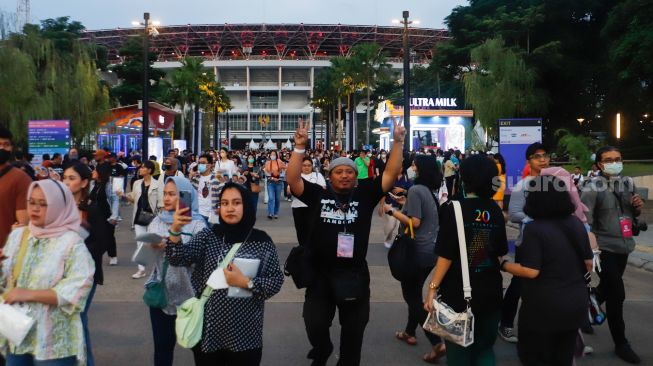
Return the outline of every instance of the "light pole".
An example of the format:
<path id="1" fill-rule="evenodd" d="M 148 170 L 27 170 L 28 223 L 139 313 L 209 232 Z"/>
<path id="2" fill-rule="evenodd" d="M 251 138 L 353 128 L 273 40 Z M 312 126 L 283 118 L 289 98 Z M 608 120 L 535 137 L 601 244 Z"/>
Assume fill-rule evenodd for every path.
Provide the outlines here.
<path id="1" fill-rule="evenodd" d="M 137 26 L 141 25 L 144 26 L 143 53 L 143 81 L 142 104 L 142 157 L 146 158 L 149 156 L 148 152 L 149 130 L 149 74 L 148 76 L 149 68 L 149 34 L 158 35 L 158 31 L 151 25 L 158 25 L 157 21 L 150 23 L 150 12 L 145 12 L 143 16 L 145 22 L 132 22 L 133 25 Z"/>
<path id="2" fill-rule="evenodd" d="M 404 151 L 409 152 L 412 144 L 412 137 L 410 127 L 410 65 L 409 30 L 408 26 L 413 23 L 418 24 L 418 22 L 408 20 L 409 16 L 409 11 L 403 11 L 402 15 L 404 20 L 392 22 L 395 23 L 403 24 L 404 28 L 403 33 L 403 71 L 404 93 L 404 110 L 403 114 L 404 122 L 404 126 L 406 130 L 406 140 L 404 144 Z"/>

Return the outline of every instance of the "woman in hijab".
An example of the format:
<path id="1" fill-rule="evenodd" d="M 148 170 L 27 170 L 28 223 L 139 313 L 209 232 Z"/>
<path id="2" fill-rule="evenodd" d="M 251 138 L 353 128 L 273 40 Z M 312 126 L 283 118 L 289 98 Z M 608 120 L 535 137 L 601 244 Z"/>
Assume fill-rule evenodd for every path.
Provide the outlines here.
<path id="1" fill-rule="evenodd" d="M 190 220 L 185 214 L 185 208 L 175 212 L 166 247 L 166 255 L 171 265 L 184 266 L 196 265 L 191 280 L 196 294 L 202 293 L 209 277 L 216 270 L 216 277 L 223 277 L 227 285 L 221 286 L 211 282 L 215 289 L 205 305 L 204 324 L 202 338 L 193 350 L 196 365 L 236 365 L 240 366 L 259 365 L 261 361 L 264 311 L 265 301 L 279 292 L 284 280 L 280 267 L 276 248 L 271 238 L 264 232 L 253 228 L 256 218 L 248 191 L 240 185 L 228 182 L 220 193 L 220 205 L 219 209 L 220 223 L 201 232 L 184 245 L 180 245 L 180 238 L 179 234 Z M 243 243 L 236 252 L 232 263 L 222 263 L 230 250 L 236 243 Z"/>
<path id="2" fill-rule="evenodd" d="M 35 319 L 35 324 L 21 344 L 17 346 L 0 336 L 0 349 L 5 356 L 7 365 L 35 365 L 45 361 L 52 361 L 59 365 L 84 365 L 86 357 L 84 333 L 80 314 L 84 307 L 93 282 L 94 262 L 79 234 L 80 226 L 80 217 L 73 194 L 66 186 L 53 180 L 46 179 L 31 184 L 28 193 L 28 212 L 30 221 L 28 226 L 15 229 L 10 235 L 1 254 L 0 283 L 5 284 L 4 302 L 8 304 L 25 303 L 29 309 L 29 316 Z"/>
<path id="3" fill-rule="evenodd" d="M 153 306 L 149 303 L 154 345 L 154 366 L 171 366 L 173 362 L 174 351 L 176 340 L 175 329 L 176 307 L 195 294 L 191 282 L 191 270 L 188 266 L 169 263 L 164 256 L 164 244 L 155 242 L 151 247 L 156 252 L 151 275 L 145 285 L 146 289 L 153 284 L 163 281 L 167 303 Z M 183 226 L 175 228 L 180 232 L 181 246 L 186 246 L 190 239 L 205 228 L 205 221 L 199 213 L 199 205 L 196 192 L 188 179 L 181 177 L 168 177 L 163 190 L 163 207 L 147 228 L 147 232 L 157 234 L 162 237 L 167 237 L 173 223 L 173 217 L 179 203 L 180 192 L 188 192 L 191 196 L 191 214 Z M 141 250 L 150 250 L 146 247 Z"/>

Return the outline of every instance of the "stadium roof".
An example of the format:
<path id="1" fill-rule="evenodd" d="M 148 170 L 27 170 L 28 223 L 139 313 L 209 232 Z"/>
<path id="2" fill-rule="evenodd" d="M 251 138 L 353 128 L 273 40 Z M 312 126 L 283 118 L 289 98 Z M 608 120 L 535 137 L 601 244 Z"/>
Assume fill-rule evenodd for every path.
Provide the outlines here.
<path id="1" fill-rule="evenodd" d="M 192 25 L 156 27 L 158 35 L 150 37 L 151 52 L 157 52 L 158 61 L 175 61 L 187 56 L 198 56 L 213 60 L 248 59 L 323 59 L 341 55 L 346 56 L 351 48 L 355 44 L 374 42 L 379 44 L 391 60 L 403 56 L 402 41 L 403 27 L 349 25 L 265 24 L 238 24 Z M 113 63 L 120 62 L 119 49 L 128 38 L 137 36 L 143 32 L 143 28 L 118 29 L 87 31 L 81 39 L 106 46 L 109 51 L 109 60 Z M 437 43 L 449 38 L 447 30 L 410 27 L 410 41 L 413 53 L 412 58 L 413 62 L 426 62 L 432 58 L 432 51 Z"/>

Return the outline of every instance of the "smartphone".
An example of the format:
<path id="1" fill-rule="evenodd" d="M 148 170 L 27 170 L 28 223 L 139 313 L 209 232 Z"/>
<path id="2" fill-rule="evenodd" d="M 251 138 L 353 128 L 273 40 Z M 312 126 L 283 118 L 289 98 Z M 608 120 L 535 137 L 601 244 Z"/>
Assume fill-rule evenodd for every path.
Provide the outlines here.
<path id="1" fill-rule="evenodd" d="M 182 190 L 183 191 L 179 191 L 179 209 L 188 208 L 192 208 L 192 199 L 191 192 Z M 184 214 L 187 216 L 192 216 L 192 214 L 191 210 L 189 210 Z"/>

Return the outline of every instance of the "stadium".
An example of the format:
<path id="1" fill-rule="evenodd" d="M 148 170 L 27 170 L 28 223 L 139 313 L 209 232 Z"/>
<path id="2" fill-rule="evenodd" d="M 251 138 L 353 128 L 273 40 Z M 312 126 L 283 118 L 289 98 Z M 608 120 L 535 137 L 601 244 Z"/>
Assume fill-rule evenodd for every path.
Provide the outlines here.
<path id="1" fill-rule="evenodd" d="M 403 51 L 402 45 L 403 27 L 351 25 L 263 24 L 188 25 L 181 26 L 156 26 L 156 35 L 150 38 L 150 51 L 158 56 L 153 67 L 168 71 L 180 67 L 180 59 L 188 56 L 203 57 L 208 72 L 213 72 L 231 98 L 233 109 L 227 114 L 219 116 L 223 138 L 228 117 L 230 146 L 241 148 L 252 140 L 259 141 L 271 139 L 277 142 L 283 142 L 291 138 L 299 117 L 311 121 L 316 130 L 316 139 L 323 139 L 325 128 L 319 113 L 310 106 L 315 78 L 322 69 L 330 65 L 329 58 L 336 56 L 346 56 L 355 44 L 375 42 L 380 45 L 393 69 L 401 76 Z M 433 49 L 438 43 L 449 38 L 445 29 L 410 28 L 409 37 L 411 48 L 410 60 L 412 64 L 428 64 L 433 55 Z M 87 31 L 83 40 L 106 46 L 110 63 L 119 63 L 123 60 L 119 50 L 126 40 L 143 33 L 143 28 L 118 29 Z M 270 118 L 266 129 L 259 122 L 260 117 Z M 362 106 L 358 112 L 365 113 Z"/>

